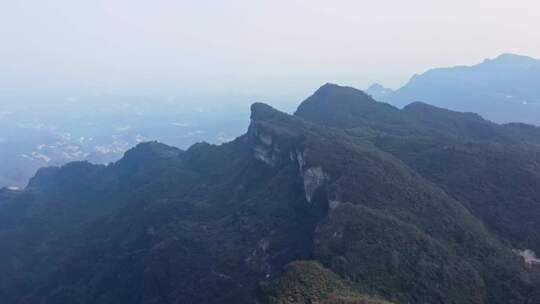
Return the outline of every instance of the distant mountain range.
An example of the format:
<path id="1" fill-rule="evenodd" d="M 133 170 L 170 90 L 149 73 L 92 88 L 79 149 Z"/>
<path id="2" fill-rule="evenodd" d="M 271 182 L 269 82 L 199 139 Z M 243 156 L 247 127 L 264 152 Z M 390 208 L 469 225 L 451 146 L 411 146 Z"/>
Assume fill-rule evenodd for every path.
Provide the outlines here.
<path id="1" fill-rule="evenodd" d="M 185 150 L 154 142 L 140 143 L 114 164 L 102 165 L 80 162 L 40 170 L 23 191 L 0 190 L 0 298 L 7 303 L 161 303 L 269 303 L 374 304 L 378 303 L 521 304 L 540 303 L 540 269 L 534 252 L 540 252 L 540 132 L 532 126 L 518 124 L 498 125 L 475 114 L 451 111 L 423 103 L 413 103 L 401 109 L 373 100 L 366 92 L 327 83 L 301 104 L 292 116 L 261 103 L 251 105 L 251 120 L 247 133 L 224 145 L 196 144 Z"/>
<path id="2" fill-rule="evenodd" d="M 406 85 L 394 91 L 377 84 L 373 85 L 365 91 L 376 99 L 401 107 L 413 102 L 418 101 L 453 110 L 478 113 L 487 119 L 500 123 L 517 122 L 540 125 L 540 60 L 529 57 L 510 54 L 504 54 L 494 59 L 487 59 L 478 65 L 447 68 L 436 68 L 419 75 L 414 75 Z"/>

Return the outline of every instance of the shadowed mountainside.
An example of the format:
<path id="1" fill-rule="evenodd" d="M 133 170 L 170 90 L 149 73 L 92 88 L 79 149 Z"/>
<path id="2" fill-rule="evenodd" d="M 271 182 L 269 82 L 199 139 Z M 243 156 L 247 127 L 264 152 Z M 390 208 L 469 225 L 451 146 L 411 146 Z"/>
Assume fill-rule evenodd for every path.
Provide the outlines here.
<path id="1" fill-rule="evenodd" d="M 521 303 L 540 301 L 537 267 L 528 267 L 512 248 L 540 251 L 540 241 L 537 237 L 539 202 L 536 191 L 538 155 L 534 131 L 522 136 L 519 128 L 496 125 L 471 114 L 458 113 L 417 104 L 402 110 L 376 102 L 359 90 L 327 84 L 304 102 L 293 117 L 260 103 L 252 105 L 251 122 L 247 134 L 220 146 L 199 143 L 184 151 L 154 142 L 144 143 L 127 152 L 119 162 L 106 166 L 76 161 L 65 166 L 40 170 L 24 191 L 1 190 L 0 199 L 0 297 L 11 303 L 269 303 Z M 500 187 L 506 182 L 516 189 Z"/>

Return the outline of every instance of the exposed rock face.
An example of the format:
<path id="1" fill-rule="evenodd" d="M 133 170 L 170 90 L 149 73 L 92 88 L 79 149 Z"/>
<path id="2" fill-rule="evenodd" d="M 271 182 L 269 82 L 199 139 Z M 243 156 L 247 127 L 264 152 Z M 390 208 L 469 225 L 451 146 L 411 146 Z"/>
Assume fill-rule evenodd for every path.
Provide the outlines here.
<path id="1" fill-rule="evenodd" d="M 267 146 L 271 146 L 272 144 L 272 136 L 268 134 L 259 134 L 259 138 L 262 143 Z"/>
<path id="2" fill-rule="evenodd" d="M 311 203 L 314 196 L 316 192 L 325 182 L 328 178 L 321 167 L 313 167 L 306 169 L 303 173 L 303 180 L 306 200 Z"/>
<path id="3" fill-rule="evenodd" d="M 338 206 L 342 204 L 342 202 L 338 200 L 329 200 L 328 204 L 330 209 L 334 209 L 338 207 Z"/>
<path id="4" fill-rule="evenodd" d="M 254 157 L 259 160 L 272 167 L 285 164 L 292 164 L 297 166 L 299 174 L 303 180 L 304 189 L 306 201 L 311 203 L 314 196 L 319 189 L 328 179 L 328 177 L 320 166 L 312 166 L 306 169 L 306 153 L 303 148 L 301 141 L 289 141 L 294 135 L 287 132 L 279 133 L 283 130 L 276 130 L 267 124 L 268 114 L 268 112 L 261 111 L 267 115 L 257 114 L 253 115 L 249 130 L 250 137 L 253 145 L 252 149 Z M 253 107 L 262 107 L 256 105 Z"/>
<path id="5" fill-rule="evenodd" d="M 335 209 L 346 202 L 343 199 L 342 195 L 342 191 L 340 187 L 337 183 L 332 183 L 334 184 L 330 184 L 327 190 L 327 195 L 328 205 L 329 209 Z"/>
<path id="6" fill-rule="evenodd" d="M 303 180 L 306 201 L 311 203 L 313 198 L 317 191 L 328 179 L 328 177 L 320 166 L 314 166 L 306 169 L 306 153 L 298 147 L 281 147 L 278 140 L 274 140 L 274 136 L 266 132 L 260 128 L 256 121 L 252 121 L 249 129 L 254 144 L 252 149 L 255 158 L 274 168 L 276 165 L 286 163 L 287 159 L 286 155 L 289 155 L 288 160 L 298 167 L 298 170 Z"/>
<path id="7" fill-rule="evenodd" d="M 524 259 L 525 264 L 527 264 L 529 266 L 537 265 L 540 266 L 540 259 L 537 258 L 536 253 L 532 250 L 528 249 L 522 250 L 518 250 L 514 249 L 513 252 L 520 256 Z"/>
<path id="8" fill-rule="evenodd" d="M 260 146 L 255 146 L 253 149 L 254 154 L 255 158 L 260 160 L 270 166 L 275 166 L 276 162 L 276 160 L 272 152 L 272 150 L 267 148 L 268 147 Z"/>
<path id="9" fill-rule="evenodd" d="M 251 136 L 253 143 L 253 149 L 254 157 L 272 167 L 276 165 L 279 159 L 276 153 L 279 152 L 279 148 L 277 148 L 277 145 L 273 146 L 273 139 L 271 134 L 266 133 L 258 127 L 256 122 L 252 121 L 249 128 L 249 133 Z"/>
<path id="10" fill-rule="evenodd" d="M 304 153 L 299 150 L 296 150 L 296 158 L 298 165 L 300 171 L 302 171 L 305 165 L 305 157 Z"/>
<path id="11" fill-rule="evenodd" d="M 153 143 L 140 145 L 115 164 L 99 166 L 79 162 L 48 172 L 35 180 L 34 187 L 18 192 L 0 190 L 0 298 L 6 303 L 183 303 L 217 304 L 224 303 L 263 303 L 274 304 L 297 303 L 371 303 L 358 293 L 379 295 L 399 303 L 488 304 L 521 304 L 540 303 L 540 295 L 535 290 L 539 283 L 508 248 L 458 201 L 448 196 L 445 190 L 428 181 L 394 156 L 381 150 L 366 138 L 357 138 L 354 132 L 336 130 L 279 112 L 264 104 L 254 104 L 249 133 L 223 145 L 198 144 L 184 151 Z M 354 90 L 348 89 L 342 94 L 331 94 L 332 86 L 326 86 L 314 101 L 323 102 L 324 96 L 349 99 L 341 104 L 342 114 L 351 114 L 351 109 L 374 109 L 378 105 L 362 93 L 356 99 Z M 383 106 L 384 114 L 375 117 L 392 117 L 397 110 Z M 304 110 L 309 113 L 329 115 L 330 106 L 317 111 Z M 361 110 L 362 119 L 375 119 L 372 112 Z M 518 247 L 539 251 L 532 242 Z M 441 146 L 438 141 L 427 141 L 428 148 Z M 470 154 L 485 158 L 490 155 L 472 150 Z M 523 182 L 535 181 L 536 176 L 524 175 Z M 436 162 L 450 158 L 446 153 L 443 158 L 425 157 Z M 342 117 L 332 115 L 331 123 L 344 121 Z M 413 138 L 406 136 L 402 141 L 408 144 Z M 536 197 L 526 195 L 529 201 L 537 202 Z M 470 166 L 484 172 L 484 166 Z"/>

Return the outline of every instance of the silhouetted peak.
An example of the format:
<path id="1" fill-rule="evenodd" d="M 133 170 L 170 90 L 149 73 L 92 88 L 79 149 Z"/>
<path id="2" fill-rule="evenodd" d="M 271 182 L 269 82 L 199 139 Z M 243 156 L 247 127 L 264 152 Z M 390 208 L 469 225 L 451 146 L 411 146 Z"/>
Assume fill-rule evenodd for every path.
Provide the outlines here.
<path id="1" fill-rule="evenodd" d="M 403 111 L 410 113 L 415 113 L 419 114 L 432 115 L 439 113 L 445 113 L 451 117 L 460 118 L 467 117 L 481 121 L 485 121 L 481 116 L 475 113 L 467 112 L 463 112 L 455 111 L 439 107 L 426 103 L 420 101 L 416 101 L 404 107 Z"/>
<path id="2" fill-rule="evenodd" d="M 206 149 L 212 146 L 210 143 L 206 142 L 202 141 L 204 142 L 198 142 L 189 147 L 188 151 L 196 151 L 202 149 Z"/>
<path id="3" fill-rule="evenodd" d="M 303 102 L 300 105 L 294 115 L 328 126 L 346 128 L 354 127 L 360 124 L 361 121 L 370 120 L 377 120 L 394 121 L 400 119 L 395 116 L 399 114 L 399 110 L 387 104 L 375 101 L 372 97 L 360 90 L 350 87 L 327 84 L 320 88 L 311 96 Z"/>
<path id="4" fill-rule="evenodd" d="M 342 88 L 345 86 L 341 86 L 337 84 L 331 83 L 326 83 L 320 87 L 316 92 L 321 91 L 337 89 Z"/>
<path id="5" fill-rule="evenodd" d="M 540 60 L 527 56 L 514 54 L 510 53 L 505 53 L 500 55 L 494 59 L 485 59 L 484 64 L 494 65 L 498 66 L 507 67 L 520 68 L 532 66 L 536 65 L 540 65 Z"/>
<path id="6" fill-rule="evenodd" d="M 509 53 L 504 53 L 500 55 L 494 60 L 507 61 L 537 61 L 537 59 L 535 59 L 529 56 L 515 54 Z"/>
<path id="7" fill-rule="evenodd" d="M 370 85 L 366 91 L 375 90 L 384 90 L 388 88 L 386 88 L 380 84 L 378 83 L 373 83 L 371 86 Z"/>
<path id="8" fill-rule="evenodd" d="M 420 101 L 416 101 L 406 105 L 402 110 L 411 111 L 426 109 L 441 109 L 437 107 Z"/>
<path id="9" fill-rule="evenodd" d="M 296 115 L 300 116 L 307 111 L 318 110 L 323 110 L 332 112 L 338 110 L 343 106 L 347 107 L 351 106 L 356 107 L 365 104 L 374 104 L 377 102 L 368 95 L 362 91 L 351 87 L 343 86 L 327 83 L 319 88 L 315 93 L 300 104 L 295 114 Z"/>
<path id="10" fill-rule="evenodd" d="M 139 144 L 125 153 L 124 158 L 119 162 L 132 161 L 141 161 L 150 160 L 171 158 L 179 156 L 183 152 L 180 149 L 163 144 L 156 141 L 151 141 L 149 142 L 144 142 Z"/>
<path id="11" fill-rule="evenodd" d="M 251 119 L 254 120 L 259 121 L 270 120 L 276 117 L 276 116 L 283 115 L 281 112 L 268 105 L 263 103 L 257 102 L 258 103 L 253 103 L 251 106 Z"/>
<path id="12" fill-rule="evenodd" d="M 332 96 L 345 96 L 363 98 L 370 98 L 367 94 L 360 90 L 352 87 L 346 86 L 342 86 L 335 84 L 330 83 L 326 83 L 317 90 L 313 95 Z"/>
<path id="13" fill-rule="evenodd" d="M 370 95 L 371 95 L 371 97 L 379 101 L 383 101 L 386 97 L 386 96 L 390 95 L 395 91 L 391 90 L 393 89 L 387 88 L 378 83 L 373 83 L 365 92 Z"/>

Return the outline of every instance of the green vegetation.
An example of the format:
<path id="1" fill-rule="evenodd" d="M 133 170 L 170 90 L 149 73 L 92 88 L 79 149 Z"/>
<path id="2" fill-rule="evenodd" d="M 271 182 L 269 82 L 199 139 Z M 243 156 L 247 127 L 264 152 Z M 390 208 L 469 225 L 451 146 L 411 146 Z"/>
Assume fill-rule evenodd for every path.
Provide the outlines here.
<path id="1" fill-rule="evenodd" d="M 268 286 L 263 287 L 266 298 L 266 302 L 278 304 L 299 303 L 343 304 L 390 304 L 388 302 L 371 297 L 359 294 L 342 282 L 339 276 L 326 269 L 316 262 L 308 261 L 296 261 L 287 265 L 283 274 Z"/>
<path id="2" fill-rule="evenodd" d="M 9 303 L 279 303 L 372 303 L 525 304 L 540 303 L 540 274 L 538 268 L 525 265 L 511 248 L 540 250 L 540 170 L 540 150 L 535 144 L 534 129 L 488 123 L 476 115 L 457 113 L 417 104 L 401 110 L 376 102 L 362 92 L 327 84 L 300 106 L 296 116 L 287 115 L 261 103 L 252 105 L 252 122 L 246 134 L 229 143 L 218 146 L 201 143 L 183 151 L 154 142 L 141 144 L 125 154 L 123 159 L 106 167 L 80 162 L 39 171 L 25 191 L 0 191 L 0 298 Z"/>

